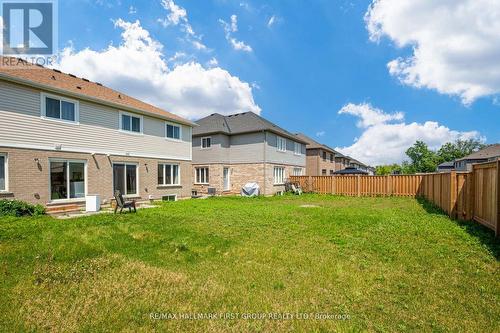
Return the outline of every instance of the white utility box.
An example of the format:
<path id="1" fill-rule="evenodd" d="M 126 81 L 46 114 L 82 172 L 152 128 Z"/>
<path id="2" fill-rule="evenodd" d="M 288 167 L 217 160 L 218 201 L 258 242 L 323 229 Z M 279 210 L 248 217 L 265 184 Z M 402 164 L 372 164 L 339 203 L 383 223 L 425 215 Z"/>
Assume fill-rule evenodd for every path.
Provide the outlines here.
<path id="1" fill-rule="evenodd" d="M 99 212 L 100 210 L 101 203 L 100 196 L 98 195 L 87 195 L 86 198 L 86 211 L 89 212 Z"/>

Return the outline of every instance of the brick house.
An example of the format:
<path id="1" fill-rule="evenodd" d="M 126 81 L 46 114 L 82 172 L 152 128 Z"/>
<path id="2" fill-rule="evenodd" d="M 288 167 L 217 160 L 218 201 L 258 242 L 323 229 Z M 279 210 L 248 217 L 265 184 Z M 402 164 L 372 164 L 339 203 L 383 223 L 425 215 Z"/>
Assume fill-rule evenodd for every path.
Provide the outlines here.
<path id="1" fill-rule="evenodd" d="M 209 188 L 213 188 L 217 194 L 238 194 L 245 183 L 254 182 L 259 183 L 261 194 L 272 195 L 285 190 L 284 183 L 290 175 L 303 175 L 306 165 L 306 157 L 305 142 L 294 135 L 254 113 L 247 112 L 227 116 L 213 114 L 196 122 L 198 126 L 193 129 L 193 169 L 194 189 L 201 194 L 206 193 Z"/>
<path id="2" fill-rule="evenodd" d="M 157 199 L 174 199 L 191 196 L 191 136 L 193 123 L 175 115 L 94 82 L 55 70 L 32 65 L 14 58 L 2 57 L 0 68 L 0 198 L 11 198 L 48 206 L 76 206 L 84 204 L 87 194 L 99 194 L 104 205 L 109 203 L 113 197 L 114 190 L 119 190 L 127 197 L 142 201 Z"/>
<path id="3" fill-rule="evenodd" d="M 342 170 L 349 166 L 350 159 L 333 149 L 316 141 L 302 133 L 297 133 L 296 137 L 307 142 L 306 149 L 307 158 L 306 159 L 306 176 L 326 176 L 333 175 L 335 171 Z"/>

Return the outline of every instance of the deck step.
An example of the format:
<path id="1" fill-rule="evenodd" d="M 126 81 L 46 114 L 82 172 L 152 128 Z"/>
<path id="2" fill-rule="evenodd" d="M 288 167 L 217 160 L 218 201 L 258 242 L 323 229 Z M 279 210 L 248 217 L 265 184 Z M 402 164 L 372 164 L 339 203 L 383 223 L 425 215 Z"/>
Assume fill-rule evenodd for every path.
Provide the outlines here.
<path id="1" fill-rule="evenodd" d="M 46 213 L 50 215 L 54 215 L 63 214 L 67 213 L 78 212 L 82 210 L 82 206 L 77 204 L 60 204 L 62 205 L 48 206 L 46 209 Z"/>

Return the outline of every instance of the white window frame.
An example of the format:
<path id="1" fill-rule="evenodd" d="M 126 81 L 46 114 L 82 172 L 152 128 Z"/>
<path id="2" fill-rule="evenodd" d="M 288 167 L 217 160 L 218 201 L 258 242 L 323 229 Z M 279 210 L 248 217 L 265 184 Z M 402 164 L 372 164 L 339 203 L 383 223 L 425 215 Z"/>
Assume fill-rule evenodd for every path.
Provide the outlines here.
<path id="1" fill-rule="evenodd" d="M 273 177 L 274 181 L 274 185 L 283 185 L 285 184 L 286 176 L 286 169 L 285 167 L 281 167 L 275 166 L 274 169 Z"/>
<path id="2" fill-rule="evenodd" d="M 8 154 L 6 153 L 0 153 L 0 156 L 4 157 L 4 179 L 4 189 L 0 189 L 0 193 L 6 193 L 9 191 L 9 187 L 8 166 Z"/>
<path id="3" fill-rule="evenodd" d="M 174 141 L 178 141 L 176 142 L 182 141 L 182 126 L 179 124 L 171 122 L 165 122 L 165 137 L 167 140 Z M 179 129 L 179 138 L 171 138 L 167 136 L 168 131 L 167 128 L 168 125 L 176 127 L 180 128 Z"/>
<path id="4" fill-rule="evenodd" d="M 80 202 L 85 201 L 88 194 L 88 175 L 87 160 L 62 159 L 60 158 L 49 158 L 48 176 L 49 182 L 49 198 L 50 202 Z M 67 162 L 67 191 L 68 195 L 70 194 L 69 167 L 69 163 L 83 163 L 84 167 L 85 197 L 81 198 L 51 199 L 52 194 L 51 173 L 51 168 L 50 166 L 52 162 Z"/>
<path id="5" fill-rule="evenodd" d="M 299 142 L 294 142 L 294 155 L 300 156 L 301 154 L 302 156 L 302 144 L 298 143 Z"/>
<path id="6" fill-rule="evenodd" d="M 47 120 L 66 123 L 71 124 L 79 124 L 80 122 L 79 101 L 72 99 L 56 95 L 45 93 L 41 93 L 41 119 Z M 63 118 L 58 118 L 48 117 L 46 114 L 46 101 L 47 97 L 52 99 L 66 102 L 71 103 L 75 105 L 75 119 L 74 121 L 62 119 Z M 60 114 L 62 117 L 62 110 L 60 110 Z"/>
<path id="7" fill-rule="evenodd" d="M 300 167 L 294 167 L 293 170 L 293 175 L 296 176 L 303 176 L 303 171 L 304 169 Z"/>
<path id="8" fill-rule="evenodd" d="M 180 186 L 181 182 L 181 168 L 180 164 L 176 163 L 158 163 L 158 169 L 162 164 L 163 168 L 163 184 L 158 184 L 158 186 L 165 187 Z M 173 170 L 172 166 L 177 166 L 177 173 L 178 171 L 177 178 L 177 183 L 173 183 L 169 184 L 166 183 L 166 167 L 164 166 L 171 166 L 170 170 L 171 172 L 170 176 L 173 182 L 174 177 Z"/>
<path id="9" fill-rule="evenodd" d="M 212 141 L 212 137 L 210 136 L 206 137 L 202 137 L 201 140 L 201 149 L 210 149 L 211 147 Z M 210 141 L 210 145 L 209 145 L 206 147 L 205 148 L 203 142 L 204 140 L 208 140 Z"/>
<path id="10" fill-rule="evenodd" d="M 277 151 L 280 152 L 286 152 L 287 150 L 287 142 L 286 138 L 279 136 L 277 136 Z"/>
<path id="11" fill-rule="evenodd" d="M 206 185 L 208 185 L 210 180 L 210 172 L 209 167 L 195 167 L 195 184 Z M 207 170 L 208 172 L 208 178 L 206 172 L 202 172 L 204 173 L 203 177 L 202 177 L 205 182 L 200 182 L 200 180 L 198 177 L 198 170 Z"/>
<path id="12" fill-rule="evenodd" d="M 144 125 L 144 117 L 141 115 L 133 113 L 123 111 L 119 111 L 119 131 L 123 133 L 135 135 L 143 135 Z M 140 119 L 140 132 L 138 132 L 132 131 L 132 120 L 130 126 L 131 130 L 127 130 L 123 129 L 123 115 Z"/>
<path id="13" fill-rule="evenodd" d="M 139 167 L 140 167 L 139 163 L 133 162 L 126 162 L 116 161 L 112 163 L 112 192 L 114 196 L 115 187 L 114 182 L 114 166 L 117 165 L 123 165 L 125 166 L 125 170 L 124 177 L 125 177 L 124 184 L 126 188 L 126 169 L 127 165 L 132 165 L 136 166 L 136 193 L 134 194 L 130 194 L 122 193 L 122 196 L 125 198 L 135 197 L 139 197 L 140 181 L 140 179 L 139 174 L 140 176 Z M 127 192 L 127 190 L 125 187 L 125 192 Z"/>

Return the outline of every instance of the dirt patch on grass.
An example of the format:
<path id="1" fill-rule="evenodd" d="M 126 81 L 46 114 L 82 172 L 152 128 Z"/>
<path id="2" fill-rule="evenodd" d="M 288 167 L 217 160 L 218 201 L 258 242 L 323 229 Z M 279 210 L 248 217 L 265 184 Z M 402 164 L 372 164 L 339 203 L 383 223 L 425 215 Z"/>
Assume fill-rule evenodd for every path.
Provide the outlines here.
<path id="1" fill-rule="evenodd" d="M 301 208 L 320 208 L 320 206 L 311 204 L 303 204 L 305 205 L 300 205 Z"/>

